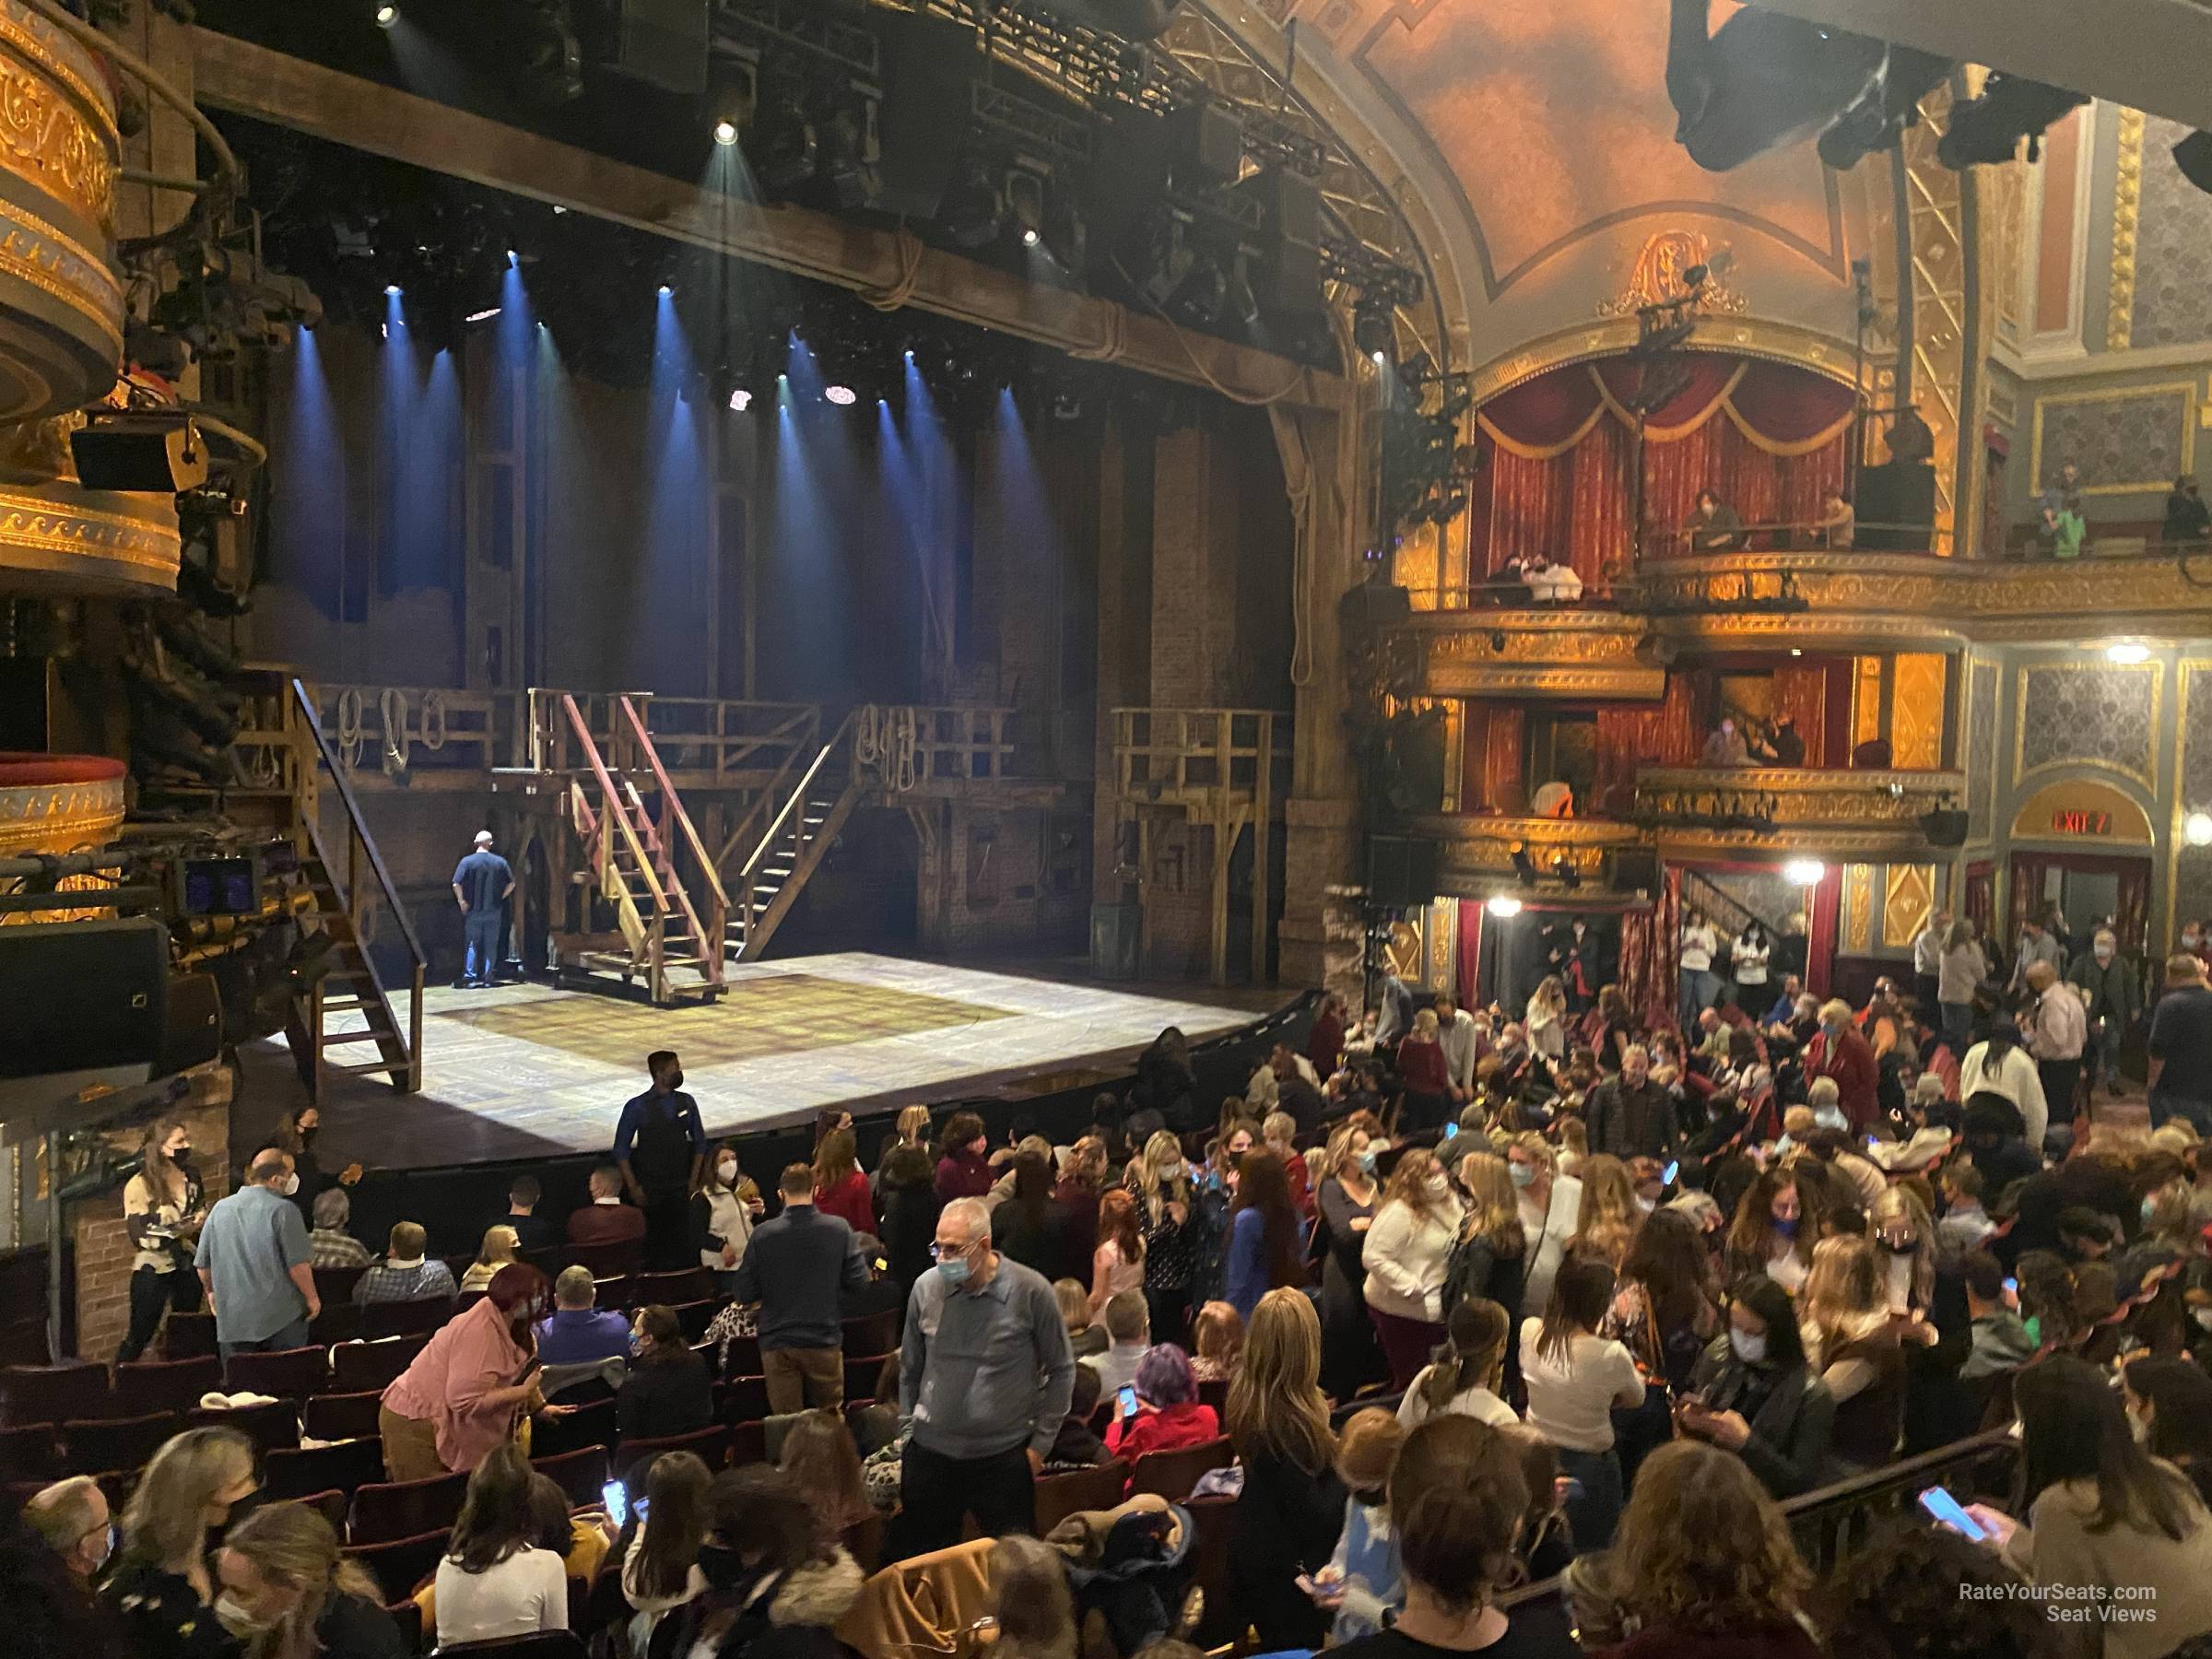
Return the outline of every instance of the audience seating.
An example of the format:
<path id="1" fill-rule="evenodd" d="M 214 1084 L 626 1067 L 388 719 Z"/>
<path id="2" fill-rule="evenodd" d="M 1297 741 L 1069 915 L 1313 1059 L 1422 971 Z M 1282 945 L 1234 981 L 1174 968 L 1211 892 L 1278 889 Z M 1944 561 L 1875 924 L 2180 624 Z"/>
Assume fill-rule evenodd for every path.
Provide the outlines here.
<path id="1" fill-rule="evenodd" d="M 1245 1632 L 1245 1618 L 1232 1595 L 1229 1553 L 1236 1524 L 1236 1498 L 1219 1496 L 1190 1499 L 1182 1505 L 1192 1516 L 1195 1539 L 1192 1558 L 1194 1582 L 1204 1592 L 1205 1618 L 1191 1641 L 1209 1649 L 1241 1640 Z"/>
<path id="2" fill-rule="evenodd" d="M 0 1427 L 0 1481 L 35 1481 L 42 1483 L 60 1477 L 65 1468 L 53 1426 L 37 1424 Z"/>
<path id="3" fill-rule="evenodd" d="M 728 1465 L 732 1431 L 727 1425 L 716 1424 L 697 1431 L 674 1436 L 624 1440 L 618 1449 L 618 1465 L 626 1483 L 639 1464 L 667 1452 L 690 1452 L 700 1457 L 710 1469 L 718 1471 Z"/>
<path id="4" fill-rule="evenodd" d="M 1228 1380 L 1201 1380 L 1197 1385 L 1197 1400 L 1215 1410 L 1218 1419 L 1225 1419 L 1229 1385 Z"/>
<path id="5" fill-rule="evenodd" d="M 332 1392 L 348 1394 L 385 1388 L 407 1369 L 428 1342 L 428 1336 L 409 1336 L 343 1345 L 335 1349 L 332 1356 Z"/>
<path id="6" fill-rule="evenodd" d="M 316 1511 L 331 1527 L 334 1534 L 342 1541 L 346 1535 L 346 1521 L 347 1500 L 344 1493 L 333 1489 L 310 1495 L 294 1500 Z"/>
<path id="7" fill-rule="evenodd" d="M 226 1427 L 248 1435 L 259 1453 L 297 1448 L 300 1435 L 297 1403 L 287 1400 L 277 1400 L 267 1404 L 218 1409 L 195 1409 L 187 1414 L 187 1427 Z"/>
<path id="8" fill-rule="evenodd" d="M 371 1302 L 362 1308 L 362 1335 L 371 1340 L 387 1336 L 433 1334 L 452 1318 L 456 1310 L 454 1297 L 429 1297 L 411 1300 Z"/>
<path id="9" fill-rule="evenodd" d="M 883 1543 L 886 1532 L 885 1519 L 880 1513 L 873 1515 L 844 1529 L 841 1535 L 841 1540 L 865 1576 L 874 1573 L 882 1564 Z"/>
<path id="10" fill-rule="evenodd" d="M 481 1641 L 443 1645 L 437 1650 L 440 1655 L 482 1655 L 484 1659 L 585 1659 L 587 1650 L 582 1640 L 570 1630 L 555 1630 Z"/>
<path id="11" fill-rule="evenodd" d="M 725 1417 L 730 1421 L 758 1420 L 770 1415 L 771 1409 L 765 1375 L 735 1375 L 729 1380 L 726 1395 Z"/>
<path id="12" fill-rule="evenodd" d="M 314 1342 L 324 1347 L 333 1347 L 342 1342 L 357 1340 L 363 1336 L 363 1310 L 350 1300 L 337 1301 L 325 1300 L 322 1311 L 311 1324 L 310 1334 Z"/>
<path id="13" fill-rule="evenodd" d="M 328 1446 L 272 1451 L 264 1457 L 264 1493 L 271 1500 L 301 1497 L 326 1489 L 335 1489 L 349 1495 L 362 1485 L 382 1480 L 384 1471 L 381 1439 L 357 1439 Z"/>
<path id="14" fill-rule="evenodd" d="M 434 1573 L 451 1541 L 451 1528 L 378 1544 L 345 1547 L 344 1555 L 358 1561 L 376 1581 L 390 1602 L 406 1600 Z"/>
<path id="15" fill-rule="evenodd" d="M 631 1281 L 629 1276 L 619 1274 L 594 1279 L 594 1308 L 604 1311 L 621 1311 L 628 1307 L 629 1288 Z"/>
<path id="16" fill-rule="evenodd" d="M 1225 1436 L 1193 1446 L 1145 1453 L 1137 1458 L 1131 1471 L 1131 1494 L 1154 1493 L 1179 1503 L 1187 1499 L 1201 1476 L 1212 1469 L 1228 1466 L 1235 1460 L 1231 1443 Z"/>
<path id="17" fill-rule="evenodd" d="M 572 1508 L 596 1507 L 602 1500 L 603 1488 L 610 1477 L 608 1453 L 604 1446 L 591 1445 L 568 1453 L 532 1458 L 533 1468 L 559 1483 L 570 1499 Z"/>
<path id="18" fill-rule="evenodd" d="M 537 1455 L 555 1456 L 592 1445 L 613 1447 L 618 1436 L 616 1402 L 610 1399 L 582 1406 L 570 1417 L 535 1422 L 532 1432 L 532 1452 Z"/>
<path id="19" fill-rule="evenodd" d="M 570 1243 L 559 1252 L 563 1265 L 582 1265 L 592 1272 L 595 1280 L 641 1272 L 643 1262 L 643 1245 L 641 1240 L 636 1241 L 590 1244 Z"/>
<path id="20" fill-rule="evenodd" d="M 884 1352 L 856 1357 L 848 1353 L 843 1362 L 843 1394 L 845 1398 L 872 1398 L 885 1360 L 892 1356 Z"/>
<path id="21" fill-rule="evenodd" d="M 1330 1418 L 1332 1430 L 1340 1432 L 1349 1418 L 1359 1411 L 1371 1408 L 1383 1410 L 1394 1415 L 1402 1403 L 1404 1391 L 1385 1394 L 1380 1393 L 1358 1396 L 1333 1408 Z"/>
<path id="22" fill-rule="evenodd" d="M 172 1311 L 168 1315 L 162 1330 L 160 1344 L 163 1356 L 171 1360 L 218 1355 L 218 1350 L 214 1314 L 202 1311 L 185 1312 Z"/>
<path id="23" fill-rule="evenodd" d="M 900 1310 L 894 1308 L 843 1320 L 841 1327 L 841 1344 L 844 1354 L 849 1357 L 885 1353 L 898 1348 L 900 1333 Z"/>
<path id="24" fill-rule="evenodd" d="M 335 1304 L 351 1304 L 359 1282 L 368 1270 L 366 1266 L 354 1267 L 315 1267 L 312 1276 L 317 1293 L 326 1312 Z"/>
<path id="25" fill-rule="evenodd" d="M 323 1394 L 312 1396 L 303 1403 L 301 1420 L 302 1432 L 310 1438 L 326 1441 L 380 1435 L 379 1408 L 382 1391 L 371 1389 L 351 1394 Z"/>
<path id="26" fill-rule="evenodd" d="M 112 1389 L 119 1415 L 136 1416 L 157 1411 L 187 1411 L 196 1408 L 203 1394 L 223 1389 L 223 1367 L 213 1354 L 182 1359 L 134 1362 L 114 1367 Z"/>
<path id="27" fill-rule="evenodd" d="M 1129 1465 L 1116 1459 L 1097 1467 L 1040 1477 L 1035 1482 L 1034 1532 L 1040 1538 L 1046 1535 L 1067 1516 L 1087 1511 L 1113 1509 L 1123 1502 Z"/>
<path id="28" fill-rule="evenodd" d="M 765 1424 L 761 1419 L 735 1422 L 731 1427 L 729 1462 L 733 1467 L 767 1462 Z"/>
<path id="29" fill-rule="evenodd" d="M 671 1310 L 677 1315 L 686 1341 L 696 1342 L 702 1340 L 709 1325 L 722 1305 L 712 1300 L 702 1300 L 674 1305 Z"/>
<path id="30" fill-rule="evenodd" d="M 93 1363 L 79 1362 L 40 1366 L 9 1366 L 0 1370 L 0 1418 L 12 1425 L 59 1423 L 65 1419 L 80 1421 L 114 1415 L 114 1404 L 106 1366 Z"/>
<path id="31" fill-rule="evenodd" d="M 412 1655 L 426 1652 L 422 1612 L 419 1605 L 411 1599 L 405 1599 L 383 1609 L 397 1627 L 402 1653 Z"/>
<path id="32" fill-rule="evenodd" d="M 640 1273 L 629 1281 L 631 1305 L 641 1306 L 658 1303 L 676 1306 L 700 1300 L 713 1300 L 717 1295 L 713 1273 L 702 1265 L 680 1270 Z"/>
<path id="33" fill-rule="evenodd" d="M 731 1339 L 723 1373 L 725 1378 L 760 1376 L 765 1372 L 758 1335 L 737 1335 Z"/>
<path id="34" fill-rule="evenodd" d="M 229 1393 L 252 1392 L 281 1399 L 301 1399 L 324 1387 L 330 1377 L 326 1352 L 320 1346 L 265 1352 L 243 1352 L 232 1354 L 224 1365 Z"/>
<path id="35" fill-rule="evenodd" d="M 477 1288 L 459 1291 L 455 1302 L 455 1315 L 465 1312 L 478 1302 L 488 1299 L 488 1291 L 485 1288 Z"/>
<path id="36" fill-rule="evenodd" d="M 345 1535 L 355 1544 L 388 1543 L 453 1526 L 459 1519 L 469 1478 L 465 1473 L 452 1473 L 425 1479 L 395 1483 L 375 1482 L 362 1484 L 352 1493 Z"/>
<path id="37" fill-rule="evenodd" d="M 135 1469 L 150 1460 L 165 1441 L 182 1430 L 185 1424 L 182 1413 L 154 1412 L 131 1418 L 111 1418 L 65 1421 L 59 1429 L 67 1466 L 82 1470 Z"/>

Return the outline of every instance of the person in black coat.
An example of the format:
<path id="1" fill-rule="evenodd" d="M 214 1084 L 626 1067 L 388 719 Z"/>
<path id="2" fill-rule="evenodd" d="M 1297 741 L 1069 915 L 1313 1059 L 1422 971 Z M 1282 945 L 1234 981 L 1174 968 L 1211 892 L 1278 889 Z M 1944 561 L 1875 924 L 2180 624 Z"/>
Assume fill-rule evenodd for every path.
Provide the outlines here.
<path id="1" fill-rule="evenodd" d="M 659 1439 L 706 1430 L 713 1421 L 712 1382 L 705 1362 L 688 1347 L 676 1312 L 666 1305 L 653 1304 L 640 1310 L 635 1325 L 636 1357 L 617 1398 L 618 1428 L 622 1439 Z"/>
<path id="2" fill-rule="evenodd" d="M 1259 1631 L 1261 1651 L 1321 1648 L 1331 1617 L 1300 1590 L 1296 1580 L 1327 1563 L 1342 1528 L 1347 1489 L 1334 1467 L 1335 1443 L 1318 1383 L 1321 1325 L 1310 1297 L 1294 1287 L 1271 1289 L 1253 1309 L 1241 1363 L 1229 1398 L 1230 1433 L 1245 1471 L 1229 1549 L 1231 1603 Z"/>
<path id="3" fill-rule="evenodd" d="M 1177 1027 L 1168 1027 L 1139 1057 L 1135 1072 L 1135 1083 L 1131 1095 L 1132 1111 L 1156 1112 L 1166 1126 L 1184 1134 L 1198 1126 L 1195 1105 L 1196 1077 L 1190 1060 L 1186 1037 Z"/>
<path id="4" fill-rule="evenodd" d="M 886 1157 L 881 1171 L 879 1240 L 885 1250 L 888 1277 L 899 1286 L 901 1306 L 916 1280 L 933 1266 L 932 1250 L 936 1224 L 943 1206 L 935 1189 L 935 1170 L 924 1148 L 901 1145 Z"/>
<path id="5" fill-rule="evenodd" d="M 652 1659 L 851 1659 L 851 1652 L 832 1631 L 859 1601 L 865 1575 L 844 1547 L 824 1544 L 811 1502 L 784 1472 L 756 1464 L 722 1473 L 714 1481 L 709 1502 L 712 1529 L 697 1560 L 708 1589 L 669 1614 L 655 1627 L 647 1653 Z"/>
<path id="6" fill-rule="evenodd" d="M 1692 1393 L 1676 1406 L 1677 1426 L 1685 1433 L 1737 1453 L 1776 1499 L 1812 1489 L 1819 1481 L 1831 1434 L 1835 1407 L 1828 1388 L 1812 1374 L 1804 1353 L 1795 1312 L 1786 1290 L 1762 1275 L 1752 1275 L 1737 1282 L 1729 1312 L 1729 1329 L 1709 1347 L 1691 1377 Z"/>

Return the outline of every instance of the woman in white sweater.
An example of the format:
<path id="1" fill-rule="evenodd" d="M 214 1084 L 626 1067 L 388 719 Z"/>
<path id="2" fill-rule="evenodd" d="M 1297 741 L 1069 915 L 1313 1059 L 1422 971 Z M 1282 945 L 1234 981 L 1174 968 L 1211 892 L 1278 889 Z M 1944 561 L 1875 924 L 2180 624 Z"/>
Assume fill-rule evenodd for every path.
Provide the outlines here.
<path id="1" fill-rule="evenodd" d="M 1562 981 L 1557 975 L 1545 978 L 1529 998 L 1525 1010 L 1525 1024 L 1529 1044 L 1533 1052 L 1548 1063 L 1558 1063 L 1565 1058 L 1568 1004 Z"/>
<path id="2" fill-rule="evenodd" d="M 1558 1453 L 1562 1472 L 1581 1484 L 1581 1494 L 1567 1502 L 1569 1521 L 1578 1551 L 1601 1550 L 1610 1544 L 1625 1499 L 1623 1473 L 1615 1444 L 1612 1409 L 1642 1405 L 1646 1396 L 1645 1382 L 1624 1344 L 1596 1335 L 1615 1293 L 1615 1271 L 1601 1259 L 1572 1257 L 1559 1267 L 1544 1317 L 1524 1321 L 1520 1348 L 1522 1375 L 1527 1396 L 1526 1422 Z"/>
<path id="3" fill-rule="evenodd" d="M 2026 1145 L 2041 1156 L 2049 1124 L 2049 1108 L 2039 1068 L 2022 1046 L 2018 1028 L 2007 1020 L 1991 1026 L 1987 1038 L 1966 1051 L 1960 1068 L 1959 1099 L 1969 1102 L 1977 1092 L 1994 1092 L 2008 1100 L 2019 1110 L 2024 1124 Z"/>
<path id="4" fill-rule="evenodd" d="M 471 1475 L 462 1513 L 453 1532 L 450 1551 L 438 1567 L 435 1583 L 436 1635 L 439 1647 L 568 1629 L 568 1585 L 562 1556 L 530 1543 L 537 1531 L 531 1498 L 531 1467 L 519 1448 L 510 1440 L 496 1446 Z"/>
<path id="5" fill-rule="evenodd" d="M 1397 1388 L 1406 1388 L 1443 1337 L 1441 1296 L 1447 1260 L 1463 1216 L 1442 1168 L 1426 1148 L 1405 1151 L 1392 1172 L 1363 1247 L 1364 1297 Z"/>

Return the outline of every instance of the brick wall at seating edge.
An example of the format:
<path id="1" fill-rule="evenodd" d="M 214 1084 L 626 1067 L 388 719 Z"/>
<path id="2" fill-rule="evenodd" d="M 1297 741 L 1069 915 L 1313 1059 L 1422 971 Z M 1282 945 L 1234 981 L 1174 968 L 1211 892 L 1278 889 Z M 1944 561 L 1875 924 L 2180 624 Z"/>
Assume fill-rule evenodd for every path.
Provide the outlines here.
<path id="1" fill-rule="evenodd" d="M 546 1197 L 539 1212 L 558 1220 L 583 1200 L 588 1171 L 606 1156 L 604 1151 L 541 1159 L 406 1170 L 371 1171 L 352 1191 L 351 1231 L 363 1240 L 379 1240 L 399 1219 L 415 1219 L 429 1229 L 431 1253 L 450 1255 L 476 1250 L 487 1220 L 505 1211 L 507 1186 L 517 1172 L 526 1170 L 540 1179 Z M 1313 1017 L 1314 994 L 1288 997 L 1277 1012 L 1193 1046 L 1202 1118 L 1227 1092 L 1241 1093 L 1252 1071 L 1279 1033 L 1301 1051 Z M 959 1099 L 958 1105 L 980 1112 L 995 1143 L 1018 1114 L 1032 1119 L 1039 1132 L 1065 1143 L 1088 1126 L 1091 1099 L 1098 1092 L 1125 1093 L 1135 1078 L 1127 1074 L 1024 1099 Z M 811 1124 L 754 1132 L 734 1136 L 744 1171 L 767 1186 L 785 1164 L 811 1155 Z M 860 1154 L 872 1168 L 882 1138 L 892 1131 L 894 1112 L 869 1113 L 860 1124 Z M 955 1104 L 949 1099 L 932 1104 L 939 1122 Z M 610 1105 L 606 1123 L 610 1142 L 616 1108 Z"/>
<path id="2" fill-rule="evenodd" d="M 73 1249 L 76 1320 L 75 1356 L 86 1359 L 110 1361 L 127 1331 L 133 1250 L 121 1218 L 121 1185 L 70 1204 L 65 1213 Z M 182 1109 L 192 1135 L 194 1164 L 208 1185 L 210 1202 L 228 1191 L 229 1164 L 229 1108 L 232 1080 L 228 1068 L 217 1064 L 190 1073 L 192 1090 Z M 122 1157 L 135 1157 L 141 1130 L 134 1128 L 111 1137 Z"/>

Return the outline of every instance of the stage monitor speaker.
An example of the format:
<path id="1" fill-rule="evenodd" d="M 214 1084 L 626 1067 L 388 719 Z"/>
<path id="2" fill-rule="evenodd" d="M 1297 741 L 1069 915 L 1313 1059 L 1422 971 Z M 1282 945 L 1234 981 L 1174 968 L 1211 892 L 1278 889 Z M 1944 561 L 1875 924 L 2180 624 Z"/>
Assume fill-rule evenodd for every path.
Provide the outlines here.
<path id="1" fill-rule="evenodd" d="M 1936 478 L 1933 467 L 1925 463 L 1894 462 L 1861 468 L 1853 506 L 1855 519 L 1854 546 L 1864 550 L 1927 550 L 1932 540 L 1936 512 Z"/>
<path id="2" fill-rule="evenodd" d="M 69 435 L 72 456 L 81 485 L 90 489 L 172 495 L 206 484 L 209 472 L 206 444 L 189 420 L 176 412 L 118 411 L 102 411 Z"/>
<path id="3" fill-rule="evenodd" d="M 122 918 L 0 927 L 0 1003 L 7 1036 L 0 1043 L 0 1077 L 27 1077 L 159 1062 L 164 1047 L 169 941 L 166 929 L 152 918 Z"/>
<path id="4" fill-rule="evenodd" d="M 1236 183 L 1241 174 L 1243 159 L 1243 138 L 1239 119 L 1231 108 L 1209 99 L 1182 106 L 1170 118 L 1174 131 L 1178 184 L 1192 190 Z"/>
<path id="5" fill-rule="evenodd" d="M 1964 846 L 1969 835 L 1969 818 L 1966 812 L 1954 808 L 1938 808 L 1923 815 L 1921 821 L 1931 845 L 1947 850 Z"/>
<path id="6" fill-rule="evenodd" d="M 972 125 L 972 84 L 977 77 L 976 30 L 924 15 L 883 12 L 871 20 L 880 43 L 880 79 L 886 91 L 877 118 L 881 155 L 877 166 L 880 188 L 870 208 L 923 219 L 935 218 L 964 153 Z"/>
<path id="7" fill-rule="evenodd" d="M 710 54 L 709 0 L 613 0 L 607 19 L 606 68 L 678 96 L 700 97 L 707 92 Z"/>
<path id="8" fill-rule="evenodd" d="M 1348 590 L 1340 602 L 1340 620 L 1347 626 L 1371 625 L 1406 619 L 1411 613 L 1409 590 L 1402 586 L 1382 582 L 1364 582 Z"/>
<path id="9" fill-rule="evenodd" d="M 1387 909 L 1408 909 L 1427 905 L 1435 899 L 1438 843 L 1430 839 L 1371 834 L 1367 838 L 1369 897 L 1374 903 Z"/>

